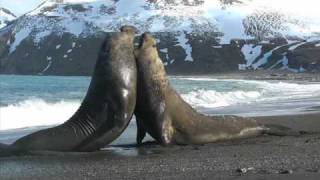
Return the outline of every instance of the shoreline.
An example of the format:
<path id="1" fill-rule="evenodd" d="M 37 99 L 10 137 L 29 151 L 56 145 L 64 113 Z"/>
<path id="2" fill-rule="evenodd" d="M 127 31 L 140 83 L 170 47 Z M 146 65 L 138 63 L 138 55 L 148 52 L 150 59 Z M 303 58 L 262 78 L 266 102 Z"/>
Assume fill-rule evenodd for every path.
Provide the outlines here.
<path id="1" fill-rule="evenodd" d="M 224 72 L 205 74 L 199 73 L 189 74 L 185 74 L 179 73 L 181 74 L 171 73 L 167 75 L 170 77 L 195 77 L 193 76 L 202 77 L 212 77 L 220 79 L 232 79 L 255 80 L 278 80 L 299 81 L 316 82 L 320 82 L 320 73 L 305 72 L 301 72 L 297 73 L 285 70 L 248 70 L 244 71 L 236 71 Z M 16 74 L 0 74 L 0 76 L 24 76 L 47 77 L 86 77 L 90 78 L 92 76 L 90 75 L 42 75 L 32 74 L 28 75 Z"/>
<path id="2" fill-rule="evenodd" d="M 219 79 L 229 79 L 250 80 L 275 80 L 282 81 L 280 80 L 293 81 L 315 82 L 320 82 L 320 73 L 309 73 L 311 72 L 296 73 L 288 71 L 278 70 L 262 70 L 252 71 L 246 70 L 248 71 L 243 71 L 227 72 L 223 73 L 203 74 L 195 74 L 187 75 L 180 74 L 182 75 L 176 74 L 169 74 L 169 78 L 174 76 L 179 77 L 195 77 L 193 76 L 202 77 L 211 77 Z"/>

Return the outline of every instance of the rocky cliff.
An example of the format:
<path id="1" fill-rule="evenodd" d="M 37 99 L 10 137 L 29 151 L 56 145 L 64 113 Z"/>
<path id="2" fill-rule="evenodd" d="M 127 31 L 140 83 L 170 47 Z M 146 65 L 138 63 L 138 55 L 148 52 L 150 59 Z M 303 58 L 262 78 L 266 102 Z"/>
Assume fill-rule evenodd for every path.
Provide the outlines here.
<path id="1" fill-rule="evenodd" d="M 13 22 L 0 30 L 0 73 L 13 74 L 75 75 L 90 75 L 97 57 L 97 52 L 103 40 L 111 32 L 117 31 L 120 26 L 127 24 L 134 25 L 142 32 L 149 31 L 155 36 L 158 42 L 158 49 L 169 74 L 207 74 L 240 70 L 277 69 L 283 69 L 295 72 L 320 72 L 320 16 L 312 3 L 294 1 L 284 1 L 305 6 L 309 13 L 301 13 L 295 9 L 288 10 L 274 0 L 135 0 L 51 0 L 46 1 L 34 10 L 18 18 Z"/>

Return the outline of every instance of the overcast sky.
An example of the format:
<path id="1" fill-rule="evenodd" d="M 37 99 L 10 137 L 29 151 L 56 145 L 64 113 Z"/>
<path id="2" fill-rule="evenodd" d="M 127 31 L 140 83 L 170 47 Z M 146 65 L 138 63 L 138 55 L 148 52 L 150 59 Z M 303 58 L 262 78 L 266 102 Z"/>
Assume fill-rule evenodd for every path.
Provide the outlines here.
<path id="1" fill-rule="evenodd" d="M 8 9 L 16 15 L 19 16 L 33 9 L 39 5 L 40 3 L 44 1 L 45 0 L 0 0 L 0 7 L 3 7 Z"/>

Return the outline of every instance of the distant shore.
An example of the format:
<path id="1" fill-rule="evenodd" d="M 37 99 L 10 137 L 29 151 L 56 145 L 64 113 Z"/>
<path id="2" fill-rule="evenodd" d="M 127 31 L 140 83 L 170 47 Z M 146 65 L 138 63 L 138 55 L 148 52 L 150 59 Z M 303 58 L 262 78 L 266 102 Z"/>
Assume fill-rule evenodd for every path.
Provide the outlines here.
<path id="1" fill-rule="evenodd" d="M 288 71 L 278 70 L 261 70 L 251 71 L 247 70 L 249 71 L 245 71 L 227 72 L 223 73 L 203 74 L 191 74 L 185 75 L 171 74 L 168 76 L 199 76 L 212 77 L 220 79 L 234 79 L 253 80 L 280 80 L 297 81 L 318 82 L 320 81 L 320 73 L 311 73 L 307 72 L 301 73 L 296 73 Z"/>

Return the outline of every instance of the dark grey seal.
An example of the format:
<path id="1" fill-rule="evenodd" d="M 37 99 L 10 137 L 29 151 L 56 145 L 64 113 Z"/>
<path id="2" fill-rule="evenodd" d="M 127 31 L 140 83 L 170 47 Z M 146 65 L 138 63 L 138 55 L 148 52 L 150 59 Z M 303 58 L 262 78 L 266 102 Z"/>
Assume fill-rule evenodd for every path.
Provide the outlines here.
<path id="1" fill-rule="evenodd" d="M 121 28 L 121 32 L 115 33 L 109 38 L 106 39 L 100 50 L 99 56 L 94 70 L 89 88 L 85 97 L 80 107 L 74 115 L 67 121 L 59 126 L 39 131 L 26 136 L 19 139 L 10 146 L 0 145 L 0 150 L 3 154 L 31 152 L 38 151 L 94 151 L 105 146 L 114 140 L 124 131 L 132 117 L 136 103 L 136 94 L 137 74 L 133 43 L 136 28 L 129 26 L 125 26 Z"/>

